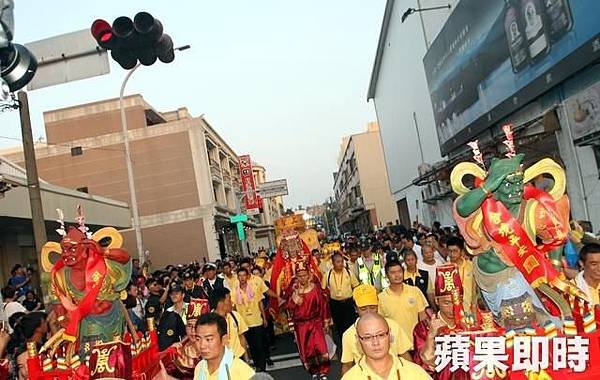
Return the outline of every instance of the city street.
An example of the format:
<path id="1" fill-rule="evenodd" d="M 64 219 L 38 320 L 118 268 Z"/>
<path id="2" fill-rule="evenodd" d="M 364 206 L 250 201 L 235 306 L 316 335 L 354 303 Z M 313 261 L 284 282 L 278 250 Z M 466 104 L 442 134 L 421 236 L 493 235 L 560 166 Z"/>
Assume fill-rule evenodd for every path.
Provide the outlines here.
<path id="1" fill-rule="evenodd" d="M 308 379 L 312 378 L 304 369 L 300 361 L 298 351 L 292 334 L 282 334 L 276 338 L 276 347 L 271 354 L 274 365 L 267 368 L 268 373 L 273 376 L 275 380 Z M 338 359 L 331 362 L 331 369 L 328 376 L 331 380 L 340 378 L 340 363 Z"/>

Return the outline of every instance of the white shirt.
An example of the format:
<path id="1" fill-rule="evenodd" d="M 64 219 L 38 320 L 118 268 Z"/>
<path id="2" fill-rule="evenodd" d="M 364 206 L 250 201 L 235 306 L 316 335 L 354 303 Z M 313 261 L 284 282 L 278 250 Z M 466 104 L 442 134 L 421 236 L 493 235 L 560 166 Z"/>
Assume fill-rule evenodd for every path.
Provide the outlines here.
<path id="1" fill-rule="evenodd" d="M 4 305 L 4 311 L 6 315 L 7 321 L 9 320 L 12 315 L 18 312 L 20 312 L 27 313 L 27 309 L 22 305 L 19 302 L 13 301 L 5 304 Z M 9 331 L 10 335 L 11 334 L 13 333 L 13 329 L 7 324 Z"/>
<path id="2" fill-rule="evenodd" d="M 436 267 L 440 265 L 444 264 L 444 262 L 434 257 L 435 261 L 435 264 L 430 265 L 423 262 L 422 260 L 417 262 L 417 268 L 423 270 L 427 271 L 429 276 L 429 281 L 431 285 L 432 286 L 428 289 L 434 289 L 436 273 Z"/>

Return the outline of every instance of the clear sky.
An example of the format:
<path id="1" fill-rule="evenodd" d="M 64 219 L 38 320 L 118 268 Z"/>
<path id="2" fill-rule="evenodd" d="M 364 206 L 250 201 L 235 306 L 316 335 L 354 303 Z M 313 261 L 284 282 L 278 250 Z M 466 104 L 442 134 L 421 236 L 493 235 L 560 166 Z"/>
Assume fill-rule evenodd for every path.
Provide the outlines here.
<path id="1" fill-rule="evenodd" d="M 192 49 L 179 53 L 174 63 L 167 65 L 160 63 L 139 69 L 128 83 L 127 94 L 139 93 L 160 112 L 186 106 L 195 117 L 202 114 L 238 154 L 248 154 L 267 168 L 267 180 L 287 178 L 290 194 L 285 200 L 286 208 L 321 203 L 331 194 L 336 161 L 342 136 L 362 131 L 375 116 L 372 104 L 366 102 L 366 94 L 386 0 L 176 0 L 166 1 L 150 0 L 56 1 L 15 0 L 15 42 L 24 43 L 87 28 L 97 18 L 104 18 L 111 22 L 120 15 L 132 17 L 139 11 L 148 11 L 162 21 L 166 33 L 170 34 L 176 45 L 190 44 Z M 126 71 L 111 61 L 111 74 L 30 92 L 30 105 L 35 138 L 44 137 L 42 113 L 49 110 L 118 96 L 119 88 Z M 20 130 L 17 111 L 0 114 L 0 148 L 19 144 Z"/>

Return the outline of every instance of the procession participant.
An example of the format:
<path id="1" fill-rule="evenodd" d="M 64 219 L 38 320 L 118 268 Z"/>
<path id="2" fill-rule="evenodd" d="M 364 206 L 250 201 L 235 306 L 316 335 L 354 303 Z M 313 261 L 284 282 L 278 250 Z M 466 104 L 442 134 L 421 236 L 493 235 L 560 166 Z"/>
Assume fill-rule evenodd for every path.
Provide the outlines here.
<path id="1" fill-rule="evenodd" d="M 237 282 L 237 276 L 234 272 L 234 268 L 232 266 L 231 261 L 225 261 L 223 265 L 223 269 L 222 276 L 224 280 L 224 287 L 225 287 L 231 291 L 235 286 Z"/>
<path id="2" fill-rule="evenodd" d="M 580 259 L 580 266 L 584 269 L 579 272 L 575 279 L 576 285 L 585 292 L 592 306 L 600 304 L 600 245 L 598 244 L 590 243 L 583 246 L 579 253 Z"/>
<path id="3" fill-rule="evenodd" d="M 191 299 L 187 306 L 186 315 L 186 336 L 179 342 L 175 342 L 163 352 L 161 354 L 162 362 L 168 374 L 178 379 L 189 380 L 193 380 L 195 367 L 201 359 L 200 354 L 195 344 L 196 336 L 196 324 L 198 320 L 203 314 L 207 314 L 209 311 L 208 301 L 199 299 Z"/>
<path id="4" fill-rule="evenodd" d="M 162 313 L 158 325 L 157 330 L 160 352 L 165 350 L 175 343 L 181 341 L 186 335 L 186 320 L 187 306 L 183 300 L 183 291 L 179 284 L 171 284 L 169 288 L 169 295 L 173 304 Z"/>
<path id="5" fill-rule="evenodd" d="M 237 311 L 233 310 L 233 306 L 230 292 L 227 288 L 214 290 L 209 300 L 211 310 L 225 318 L 227 322 L 227 330 L 228 338 L 227 347 L 233 352 L 236 357 L 243 357 L 246 362 L 249 362 L 248 345 L 244 334 L 249 330 L 244 319 Z"/>
<path id="6" fill-rule="evenodd" d="M 462 284 L 464 295 L 463 293 L 464 310 L 474 315 L 476 314 L 476 297 L 477 295 L 473 273 L 473 264 L 466 254 L 464 246 L 464 241 L 458 237 L 450 237 L 447 242 L 448 252 L 448 257 L 449 261 L 455 264 L 459 273 Z"/>
<path id="7" fill-rule="evenodd" d="M 360 284 L 352 272 L 348 269 L 344 267 L 344 261 L 342 255 L 336 252 L 331 257 L 333 266 L 323 278 L 322 289 L 329 289 L 329 303 L 332 319 L 339 338 L 338 342 L 341 341 L 341 336 L 355 321 L 357 317 L 355 310 L 354 302 L 352 298 L 352 290 Z"/>
<path id="8" fill-rule="evenodd" d="M 148 299 L 145 306 L 145 318 L 154 318 L 155 322 L 159 320 L 161 315 L 163 306 L 167 300 L 168 292 L 163 289 L 162 285 L 158 279 L 154 278 L 150 278 L 147 282 L 149 293 Z"/>
<path id="9" fill-rule="evenodd" d="M 343 333 L 342 340 L 341 373 L 343 374 L 349 370 L 354 364 L 359 362 L 360 359 L 364 354 L 359 341 L 356 330 L 356 323 L 354 323 Z M 404 332 L 396 322 L 386 317 L 389 328 L 391 343 L 389 351 L 393 356 L 400 356 L 407 360 L 411 360 L 410 350 L 412 350 L 413 346 L 412 340 L 407 333 Z M 376 314 L 378 309 L 378 301 L 376 289 L 371 285 L 360 285 L 353 290 L 353 298 L 359 318 L 367 314 L 372 313 Z"/>
<path id="10" fill-rule="evenodd" d="M 418 263 L 423 261 L 422 248 L 420 245 L 416 245 L 413 239 L 413 235 L 409 232 L 406 233 L 401 236 L 401 242 L 403 246 L 403 250 L 407 250 L 408 249 L 413 250 L 416 254 L 418 259 Z"/>
<path id="11" fill-rule="evenodd" d="M 421 269 L 417 268 L 417 257 L 415 252 L 411 250 L 405 250 L 404 255 L 404 263 L 406 268 L 404 272 L 404 283 L 408 285 L 415 286 L 420 289 L 423 295 L 429 300 L 432 286 L 428 271 Z"/>
<path id="12" fill-rule="evenodd" d="M 307 264 L 302 261 L 298 261 L 295 266 L 295 280 L 286 293 L 287 302 L 286 306 L 294 325 L 294 332 L 301 360 L 306 370 L 311 374 L 313 379 L 326 379 L 330 366 L 329 355 L 325 336 L 331 324 L 326 295 L 320 287 L 314 283 Z"/>
<path id="13" fill-rule="evenodd" d="M 180 316 L 185 325 L 187 318 L 187 313 L 186 315 L 188 305 L 184 298 L 184 290 L 182 286 L 178 283 L 171 283 L 169 289 L 169 297 L 172 304 L 166 311 L 173 312 Z"/>
<path id="14" fill-rule="evenodd" d="M 267 339 L 265 329 L 267 322 L 266 313 L 262 301 L 264 297 L 258 284 L 250 281 L 248 270 L 243 266 L 238 269 L 238 278 L 239 282 L 233 290 L 233 300 L 236 310 L 242 317 L 248 328 L 246 336 L 252 358 L 257 371 L 262 372 L 266 370 L 266 359 L 268 350 Z"/>
<path id="15" fill-rule="evenodd" d="M 255 373 L 249 366 L 236 356 L 227 346 L 227 322 L 221 315 L 214 313 L 210 313 L 200 317 L 196 325 L 196 346 L 203 359 L 197 364 L 194 374 L 194 379 L 203 380 L 219 380 L 223 379 L 232 380 L 249 380 Z"/>
<path id="16" fill-rule="evenodd" d="M 435 373 L 435 359 L 434 355 L 435 345 L 435 337 L 439 335 L 446 335 L 454 333 L 457 329 L 456 312 L 455 304 L 459 309 L 463 302 L 463 289 L 460 277 L 455 264 L 449 264 L 438 268 L 434 287 L 435 289 L 435 303 L 439 311 L 428 318 L 421 321 L 416 325 L 413 331 L 413 336 L 415 348 L 413 355 L 414 362 L 420 365 L 427 371 L 433 375 L 436 380 L 446 380 L 453 379 L 453 372 L 450 371 L 450 366 L 445 367 L 440 373 Z M 459 369 L 455 375 L 457 379 L 462 378 L 467 379 L 469 374 Z"/>
<path id="17" fill-rule="evenodd" d="M 13 287 L 9 285 L 3 288 L 1 292 L 2 292 L 3 303 L 2 306 L 7 320 L 14 314 L 18 312 L 26 313 L 27 309 L 20 303 L 16 299 L 17 290 Z M 12 328 L 8 324 L 8 331 L 10 335 L 13 331 Z"/>
<path id="18" fill-rule="evenodd" d="M 379 313 L 383 316 L 394 320 L 400 327 L 404 331 L 410 334 L 417 323 L 421 320 L 426 318 L 425 308 L 429 305 L 425 297 L 418 288 L 404 283 L 404 270 L 402 266 L 399 262 L 390 262 L 386 263 L 385 270 L 390 282 L 390 287 L 386 289 L 378 295 L 379 301 Z"/>
<path id="19" fill-rule="evenodd" d="M 197 285 L 193 273 L 189 271 L 185 271 L 183 275 L 184 302 L 190 302 L 190 299 L 208 299 L 208 296 L 202 286 Z"/>
<path id="20" fill-rule="evenodd" d="M 384 269 L 383 257 L 375 252 L 375 248 L 367 248 L 362 250 L 361 255 L 357 260 L 358 274 L 359 281 L 363 284 L 369 284 L 374 286 L 380 292 L 389 285 Z"/>
<path id="21" fill-rule="evenodd" d="M 254 287 L 256 287 L 261 294 L 271 297 L 279 299 L 280 297 L 266 285 L 265 281 L 261 278 L 252 274 L 252 260 L 249 258 L 244 258 L 241 263 L 240 267 L 245 268 L 248 275 L 247 280 L 252 283 Z M 239 279 L 239 271 L 238 273 L 238 281 Z"/>
<path id="22" fill-rule="evenodd" d="M 224 288 L 224 279 L 217 277 L 216 270 L 216 265 L 212 263 L 208 263 L 204 265 L 202 272 L 205 279 L 203 282 L 203 288 L 207 296 L 209 297 L 213 290 L 220 288 Z"/>
<path id="23" fill-rule="evenodd" d="M 358 280 L 358 266 L 356 262 L 358 258 L 360 255 L 358 248 L 355 246 L 351 246 L 348 250 L 348 260 L 346 263 L 346 268 L 350 270 L 354 275 Z"/>
<path id="24" fill-rule="evenodd" d="M 433 283 L 435 279 L 437 267 L 444 264 L 445 262 L 435 258 L 434 249 L 430 245 L 426 245 L 422 247 L 422 260 L 417 262 L 417 267 L 418 269 L 427 271 L 430 284 L 429 285 L 430 288 L 433 288 Z"/>
<path id="25" fill-rule="evenodd" d="M 405 359 L 390 354 L 391 339 L 390 334 L 390 328 L 386 320 L 381 316 L 375 313 L 368 313 L 358 319 L 356 333 L 361 347 L 365 354 L 350 370 L 343 375 L 342 380 L 365 380 L 363 379 L 394 380 L 408 379 L 413 380 L 426 380 L 432 378 L 421 367 Z"/>

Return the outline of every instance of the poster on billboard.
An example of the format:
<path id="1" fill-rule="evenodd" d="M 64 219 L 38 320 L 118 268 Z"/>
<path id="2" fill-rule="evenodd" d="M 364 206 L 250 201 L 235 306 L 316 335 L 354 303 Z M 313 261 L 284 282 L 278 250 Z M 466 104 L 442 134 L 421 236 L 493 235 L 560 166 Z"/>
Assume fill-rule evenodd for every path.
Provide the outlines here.
<path id="1" fill-rule="evenodd" d="M 600 0 L 513 0 L 499 1 L 461 0 L 458 4 L 424 57 L 424 64 L 440 146 L 443 155 L 471 139 L 476 135 L 599 58 L 600 54 Z"/>
<path id="2" fill-rule="evenodd" d="M 600 131 L 600 82 L 585 89 L 567 99 L 565 103 L 573 140 L 578 144 L 592 134 L 597 135 Z"/>
<path id="3" fill-rule="evenodd" d="M 247 210 L 255 209 L 259 209 L 259 200 L 254 181 L 253 173 L 252 168 L 252 162 L 249 155 L 244 155 L 239 157 L 239 165 L 241 184 L 243 195 L 244 203 Z"/>

